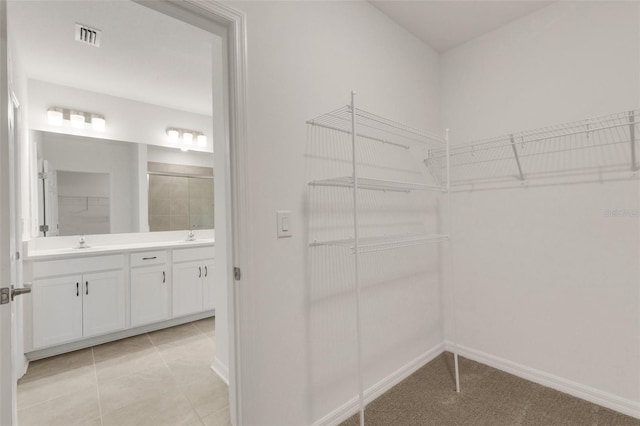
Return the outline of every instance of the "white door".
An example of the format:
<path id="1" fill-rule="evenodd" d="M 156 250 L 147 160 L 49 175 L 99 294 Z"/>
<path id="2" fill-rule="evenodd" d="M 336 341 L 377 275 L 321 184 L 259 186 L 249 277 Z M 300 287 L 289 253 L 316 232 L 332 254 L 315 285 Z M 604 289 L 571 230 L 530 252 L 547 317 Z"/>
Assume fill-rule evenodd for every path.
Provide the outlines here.
<path id="1" fill-rule="evenodd" d="M 83 336 L 88 337 L 113 331 L 125 329 L 125 288 L 124 271 L 116 271 L 84 274 L 81 286 L 81 290 L 83 297 Z"/>
<path id="2" fill-rule="evenodd" d="M 32 297 L 33 325 L 33 345 L 36 349 L 76 340 L 82 338 L 82 308 L 83 304 L 82 285 L 82 275 L 74 275 L 34 281 Z"/>
<path id="3" fill-rule="evenodd" d="M 137 326 L 163 320 L 169 318 L 169 282 L 165 265 L 160 266 L 133 268 L 131 274 L 131 326 Z"/>
<path id="4" fill-rule="evenodd" d="M 13 122 L 13 112 L 14 106 L 10 96 L 8 76 L 7 27 L 7 15 L 6 2 L 2 1 L 0 5 L 0 425 L 12 425 L 17 423 L 16 384 L 15 356 L 16 338 L 15 328 L 16 324 L 14 304 L 11 300 L 11 285 L 16 283 L 16 279 L 18 275 L 16 257 L 15 222 L 15 192 L 13 147 L 14 143 Z"/>
<path id="5" fill-rule="evenodd" d="M 189 262 L 183 263 L 173 264 L 173 279 L 172 283 L 173 287 L 172 297 L 173 317 L 181 316 L 202 311 L 203 309 L 203 282 L 204 268 L 202 262 Z"/>

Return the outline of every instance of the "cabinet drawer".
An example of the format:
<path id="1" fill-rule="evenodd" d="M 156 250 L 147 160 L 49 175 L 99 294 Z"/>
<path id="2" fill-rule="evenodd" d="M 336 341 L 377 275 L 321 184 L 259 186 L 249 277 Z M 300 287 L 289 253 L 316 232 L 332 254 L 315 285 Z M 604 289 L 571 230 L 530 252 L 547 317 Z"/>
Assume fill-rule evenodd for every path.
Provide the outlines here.
<path id="1" fill-rule="evenodd" d="M 154 251 L 134 253 L 131 254 L 131 267 L 134 267 L 150 265 L 163 264 L 167 262 L 167 253 L 166 249 L 161 251 Z"/>
<path id="2" fill-rule="evenodd" d="M 206 259 L 210 259 L 214 258 L 215 254 L 215 248 L 212 244 L 212 246 L 202 247 L 183 249 L 177 249 L 173 251 L 173 262 L 181 262 L 201 260 Z"/>
<path id="3" fill-rule="evenodd" d="M 95 271 L 103 271 L 120 269 L 124 268 L 124 255 L 111 255 L 109 256 L 85 257 L 81 257 L 73 259 L 46 261 L 37 261 L 33 263 L 33 278 L 58 276 Z"/>

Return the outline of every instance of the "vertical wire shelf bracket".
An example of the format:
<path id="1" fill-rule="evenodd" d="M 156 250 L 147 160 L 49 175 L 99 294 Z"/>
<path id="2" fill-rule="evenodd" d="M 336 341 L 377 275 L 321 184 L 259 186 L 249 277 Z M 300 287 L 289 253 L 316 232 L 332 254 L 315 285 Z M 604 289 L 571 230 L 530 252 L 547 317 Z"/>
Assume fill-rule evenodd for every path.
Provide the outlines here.
<path id="1" fill-rule="evenodd" d="M 525 180 L 517 150 L 514 139 L 513 135 L 510 135 L 510 141 L 511 145 L 514 155 L 518 170 L 520 178 L 520 180 L 524 181 Z"/>
<path id="2" fill-rule="evenodd" d="M 629 111 L 629 119 L 630 143 L 631 167 L 631 171 L 634 172 L 638 171 L 638 168 L 636 156 L 635 128 L 635 116 L 634 111 Z"/>

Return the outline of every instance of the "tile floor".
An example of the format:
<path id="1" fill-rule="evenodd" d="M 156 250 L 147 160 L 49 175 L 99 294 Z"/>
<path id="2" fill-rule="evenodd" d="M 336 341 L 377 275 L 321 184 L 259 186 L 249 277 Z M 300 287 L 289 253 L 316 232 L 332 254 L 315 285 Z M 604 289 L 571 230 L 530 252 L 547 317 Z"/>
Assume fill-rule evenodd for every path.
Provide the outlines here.
<path id="1" fill-rule="evenodd" d="M 210 368 L 215 355 L 215 317 L 121 340 L 29 363 L 28 373 L 18 382 L 18 419 L 21 426 L 38 425 L 136 426 L 143 425 L 163 426 L 186 425 L 204 425 L 209 426 L 230 425 L 227 386 Z"/>

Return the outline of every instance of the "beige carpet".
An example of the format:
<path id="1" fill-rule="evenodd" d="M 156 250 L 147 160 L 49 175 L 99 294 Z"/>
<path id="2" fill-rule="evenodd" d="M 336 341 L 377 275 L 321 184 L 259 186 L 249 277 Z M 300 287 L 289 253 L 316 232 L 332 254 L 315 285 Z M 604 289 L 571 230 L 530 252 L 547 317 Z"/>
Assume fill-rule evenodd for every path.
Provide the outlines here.
<path id="1" fill-rule="evenodd" d="M 493 426 L 640 426 L 640 420 L 610 410 L 467 359 L 460 357 L 461 384 L 462 392 L 456 395 L 453 377 L 453 356 L 449 353 L 441 355 L 377 399 L 368 406 L 365 412 L 365 422 L 366 426 L 385 425 L 423 425 L 452 426 L 456 425 Z M 346 426 L 355 426 L 359 424 L 359 416 L 354 416 L 342 424 Z"/>

